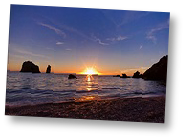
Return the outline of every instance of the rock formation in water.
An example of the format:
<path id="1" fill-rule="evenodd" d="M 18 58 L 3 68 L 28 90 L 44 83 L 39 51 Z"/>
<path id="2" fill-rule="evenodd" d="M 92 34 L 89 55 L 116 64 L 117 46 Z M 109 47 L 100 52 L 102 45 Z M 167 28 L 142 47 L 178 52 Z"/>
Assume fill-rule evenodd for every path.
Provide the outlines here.
<path id="1" fill-rule="evenodd" d="M 166 81 L 167 73 L 167 65 L 168 57 L 167 55 L 163 57 L 162 57 L 159 62 L 153 65 L 148 69 L 144 72 L 142 78 L 148 80 L 162 80 Z"/>
<path id="2" fill-rule="evenodd" d="M 71 74 L 70 74 L 68 78 L 69 79 L 77 79 L 75 75 Z"/>
<path id="3" fill-rule="evenodd" d="M 46 71 L 46 73 L 51 73 L 51 66 L 49 64 Z"/>
<path id="4" fill-rule="evenodd" d="M 19 72 L 29 72 L 36 73 L 40 73 L 39 68 L 38 66 L 34 64 L 30 61 L 25 61 L 22 65 L 21 71 Z"/>
<path id="5" fill-rule="evenodd" d="M 120 75 L 115 75 L 112 77 L 120 77 Z"/>
<path id="6" fill-rule="evenodd" d="M 135 72 L 132 78 L 142 78 L 142 73 L 141 75 L 139 71 L 138 71 L 136 72 Z"/>
<path id="7" fill-rule="evenodd" d="M 125 74 L 122 74 L 123 75 L 119 77 L 121 78 L 131 78 Z"/>

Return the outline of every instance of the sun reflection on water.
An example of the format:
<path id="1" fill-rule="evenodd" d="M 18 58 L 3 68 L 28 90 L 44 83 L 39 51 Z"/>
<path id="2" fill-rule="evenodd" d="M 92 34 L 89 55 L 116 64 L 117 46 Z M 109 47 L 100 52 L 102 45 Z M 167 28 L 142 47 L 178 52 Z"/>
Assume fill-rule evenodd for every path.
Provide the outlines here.
<path id="1" fill-rule="evenodd" d="M 85 88 L 89 91 L 91 91 L 93 89 L 90 87 Z"/>
<path id="2" fill-rule="evenodd" d="M 92 85 L 92 83 L 94 79 L 92 75 L 87 75 L 86 78 L 87 84 L 88 84 L 86 89 L 89 91 L 93 90 Z"/>
<path id="3" fill-rule="evenodd" d="M 90 79 L 89 75 L 87 81 L 90 82 L 91 81 L 91 77 Z"/>
<path id="4" fill-rule="evenodd" d="M 87 75 L 86 78 L 87 82 L 89 83 L 94 80 L 93 76 L 91 75 Z"/>
<path id="5" fill-rule="evenodd" d="M 91 95 L 93 96 L 83 96 L 79 98 L 76 98 L 75 101 L 77 102 L 88 101 L 92 101 L 97 99 L 98 98 L 94 95 L 95 96 Z"/>

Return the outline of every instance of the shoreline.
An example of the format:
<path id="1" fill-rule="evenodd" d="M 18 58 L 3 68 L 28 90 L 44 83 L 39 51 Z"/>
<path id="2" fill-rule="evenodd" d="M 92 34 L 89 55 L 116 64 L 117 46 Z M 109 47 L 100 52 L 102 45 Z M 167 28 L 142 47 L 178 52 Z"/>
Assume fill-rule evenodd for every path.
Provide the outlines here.
<path id="1" fill-rule="evenodd" d="M 22 116 L 48 117 L 66 118 L 83 119 L 104 120 L 123 121 L 146 122 L 164 123 L 165 109 L 165 96 L 159 96 L 157 97 L 149 97 L 141 98 L 143 97 L 129 98 L 121 98 L 105 100 L 99 100 L 81 101 L 57 103 L 48 103 L 33 105 L 29 105 L 13 107 L 6 105 L 5 110 L 5 115 Z"/>

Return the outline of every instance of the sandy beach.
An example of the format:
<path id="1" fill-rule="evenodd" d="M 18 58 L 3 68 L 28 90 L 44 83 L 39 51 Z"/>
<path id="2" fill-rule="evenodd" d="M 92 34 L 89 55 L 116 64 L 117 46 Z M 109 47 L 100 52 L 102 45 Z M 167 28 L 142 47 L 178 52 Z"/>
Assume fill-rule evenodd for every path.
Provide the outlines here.
<path id="1" fill-rule="evenodd" d="M 126 121 L 145 122 L 149 122 L 164 123 L 165 109 L 165 96 L 159 96 L 161 97 L 137 98 L 122 98 L 106 100 L 102 100 L 80 101 L 71 102 L 57 103 L 50 103 L 35 105 L 12 107 L 6 105 L 5 113 L 6 115 L 25 116 L 49 117 L 69 118 L 84 119 L 105 120 Z"/>

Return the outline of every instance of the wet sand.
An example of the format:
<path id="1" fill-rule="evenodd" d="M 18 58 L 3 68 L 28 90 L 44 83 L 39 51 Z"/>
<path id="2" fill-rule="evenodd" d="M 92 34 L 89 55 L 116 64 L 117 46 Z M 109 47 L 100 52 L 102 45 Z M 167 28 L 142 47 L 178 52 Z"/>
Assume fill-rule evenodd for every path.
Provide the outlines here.
<path id="1" fill-rule="evenodd" d="M 161 97 L 137 98 L 122 98 L 106 100 L 102 100 L 82 101 L 71 102 L 59 103 L 50 103 L 35 105 L 12 107 L 6 105 L 5 112 L 6 115 L 25 116 L 51 117 L 68 118 L 84 119 L 105 120 L 126 121 L 145 122 L 149 122 L 164 123 L 165 109 L 165 98 L 166 97 L 162 96 Z"/>

